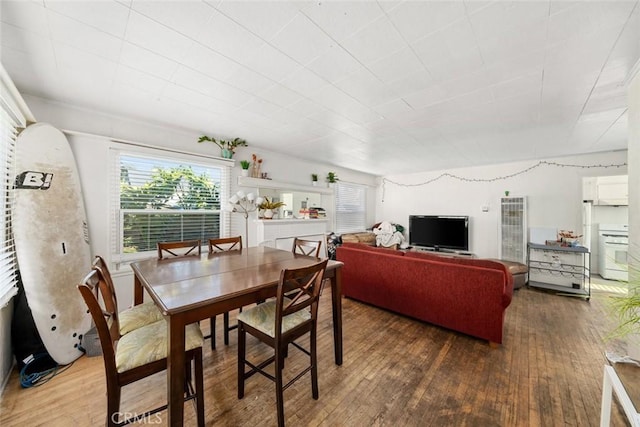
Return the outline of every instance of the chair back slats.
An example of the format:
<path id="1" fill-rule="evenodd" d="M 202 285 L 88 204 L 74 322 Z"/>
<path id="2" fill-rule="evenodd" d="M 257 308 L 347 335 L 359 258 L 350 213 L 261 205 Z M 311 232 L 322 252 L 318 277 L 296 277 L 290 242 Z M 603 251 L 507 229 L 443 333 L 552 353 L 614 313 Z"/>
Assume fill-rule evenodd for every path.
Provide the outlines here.
<path id="1" fill-rule="evenodd" d="M 242 250 L 242 239 L 241 235 L 236 237 L 210 239 L 209 240 L 209 253 L 218 252 L 223 252 L 235 250 Z"/>
<path id="2" fill-rule="evenodd" d="M 103 274 L 100 268 L 94 266 L 91 272 L 87 274 L 83 280 L 78 286 L 78 288 L 91 314 L 94 323 L 97 330 L 104 357 L 106 370 L 108 376 L 117 374 L 115 362 L 115 343 L 120 339 L 119 324 L 117 313 L 106 307 L 114 305 L 115 296 L 106 282 Z M 105 307 L 102 308 L 96 295 L 96 289 L 104 301 Z"/>
<path id="3" fill-rule="evenodd" d="M 286 269 L 281 272 L 276 299 L 276 323 L 275 327 L 276 335 L 276 340 L 282 329 L 283 318 L 290 315 L 309 308 L 311 312 L 310 323 L 314 323 L 317 316 L 317 312 L 320 293 L 322 289 L 324 273 L 328 260 L 324 260 L 311 266 L 295 269 Z"/>
<path id="4" fill-rule="evenodd" d="M 201 255 L 201 240 L 189 240 L 187 241 L 161 242 L 157 242 L 158 255 L 158 259 L 174 257 L 197 256 Z"/>
<path id="5" fill-rule="evenodd" d="M 116 294 L 115 287 L 106 262 L 100 255 L 96 255 L 91 267 L 99 269 L 106 284 L 110 289 L 111 292 L 114 297 L 113 300 L 103 301 L 105 305 L 106 310 L 113 313 L 119 313 L 117 299 L 115 296 Z"/>
<path id="6" fill-rule="evenodd" d="M 321 245 L 322 245 L 321 241 L 316 241 L 294 238 L 293 246 L 292 251 L 295 254 L 299 254 L 307 256 L 313 256 L 317 258 L 320 257 Z"/>

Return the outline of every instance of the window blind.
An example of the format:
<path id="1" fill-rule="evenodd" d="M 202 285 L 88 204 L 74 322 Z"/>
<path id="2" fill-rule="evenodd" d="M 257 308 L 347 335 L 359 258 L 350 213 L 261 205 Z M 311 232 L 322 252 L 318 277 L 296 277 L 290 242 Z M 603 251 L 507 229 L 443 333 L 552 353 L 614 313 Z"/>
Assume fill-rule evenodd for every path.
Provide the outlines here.
<path id="1" fill-rule="evenodd" d="M 362 185 L 342 182 L 338 182 L 336 186 L 336 232 L 339 233 L 363 231 L 366 229 L 366 187 Z"/>
<path id="2" fill-rule="evenodd" d="M 187 156 L 177 159 L 176 156 L 164 157 L 161 150 L 157 150 L 159 154 L 142 154 L 115 150 L 111 200 L 113 213 L 112 234 L 112 256 L 117 268 L 122 264 L 155 254 L 157 242 L 162 241 L 200 240 L 204 242 L 211 238 L 216 238 L 227 234 L 229 226 L 227 216 L 221 209 L 221 200 L 226 200 L 229 186 L 229 167 L 225 165 L 209 164 Z"/>
<path id="3" fill-rule="evenodd" d="M 14 242 L 12 232 L 12 204 L 14 196 L 13 183 L 15 176 L 15 143 L 19 128 L 24 128 L 26 124 L 24 117 L 18 112 L 17 108 L 12 108 L 13 103 L 8 98 L 8 92 L 3 86 L 0 97 L 0 136 L 2 140 L 0 146 L 0 226 L 2 244 L 0 248 L 0 308 L 5 306 L 17 292 L 17 279 L 16 275 L 17 267 Z"/>

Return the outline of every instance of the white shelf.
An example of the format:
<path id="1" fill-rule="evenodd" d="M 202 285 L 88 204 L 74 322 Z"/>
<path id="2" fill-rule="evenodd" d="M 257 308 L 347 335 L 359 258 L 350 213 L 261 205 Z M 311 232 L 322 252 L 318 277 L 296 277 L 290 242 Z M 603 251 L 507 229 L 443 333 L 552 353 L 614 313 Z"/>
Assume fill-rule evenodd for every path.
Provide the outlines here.
<path id="1" fill-rule="evenodd" d="M 261 219 L 254 220 L 255 222 L 262 223 L 266 225 L 291 224 L 304 223 L 328 222 L 329 218 L 300 219 L 302 218 L 284 218 L 282 219 L 271 219 L 267 220 Z"/>
<path id="2" fill-rule="evenodd" d="M 265 188 L 287 190 L 327 194 L 333 194 L 333 189 L 321 186 L 310 186 L 302 185 L 286 182 L 264 179 L 239 176 L 237 183 L 239 187 L 258 188 Z"/>

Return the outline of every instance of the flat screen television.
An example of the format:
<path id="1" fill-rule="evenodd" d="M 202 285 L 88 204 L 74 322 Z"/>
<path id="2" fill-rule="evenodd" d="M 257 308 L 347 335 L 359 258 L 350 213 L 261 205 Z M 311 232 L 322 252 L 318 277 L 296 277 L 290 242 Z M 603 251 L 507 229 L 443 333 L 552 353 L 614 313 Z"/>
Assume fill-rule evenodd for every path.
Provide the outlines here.
<path id="1" fill-rule="evenodd" d="M 435 250 L 454 250 L 469 251 L 468 239 L 469 221 L 469 216 L 445 216 L 423 215 L 411 215 L 409 218 L 409 237 L 410 245 L 431 248 Z"/>

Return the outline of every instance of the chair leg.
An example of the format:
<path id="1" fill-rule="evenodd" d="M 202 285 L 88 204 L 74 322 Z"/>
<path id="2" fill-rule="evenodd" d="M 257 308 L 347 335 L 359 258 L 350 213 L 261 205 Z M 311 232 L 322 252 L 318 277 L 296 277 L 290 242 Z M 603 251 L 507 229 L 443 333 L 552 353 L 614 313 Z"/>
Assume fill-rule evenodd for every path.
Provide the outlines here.
<path id="1" fill-rule="evenodd" d="M 313 399 L 317 400 L 319 398 L 318 379 L 317 360 L 316 329 L 312 328 L 310 335 L 310 347 L 311 369 L 312 395 Z"/>
<path id="2" fill-rule="evenodd" d="M 216 348 L 215 332 L 216 326 L 216 316 L 214 316 L 210 318 L 210 328 L 211 348 L 213 350 L 217 349 Z"/>
<path id="3" fill-rule="evenodd" d="M 277 409 L 278 427 L 285 427 L 284 407 L 283 384 L 283 380 L 284 356 L 283 351 L 284 350 L 281 346 L 280 348 L 276 350 L 275 361 L 275 381 L 276 391 Z"/>
<path id="4" fill-rule="evenodd" d="M 205 423 L 204 412 L 204 396 L 203 373 L 203 369 L 202 350 L 197 352 L 195 359 L 195 383 L 197 397 L 196 398 L 197 425 L 200 427 L 204 427 Z"/>
<path id="5" fill-rule="evenodd" d="M 238 385 L 237 383 L 238 395 L 238 399 L 242 399 L 244 396 L 245 367 L 245 358 L 246 354 L 245 350 L 246 346 L 246 333 L 241 322 L 238 325 L 238 351 L 237 364 L 238 368 L 237 377 Z"/>
<path id="6" fill-rule="evenodd" d="M 230 313 L 226 312 L 223 315 L 223 321 L 224 325 L 223 329 L 224 337 L 224 343 L 225 345 L 229 345 L 229 314 Z"/>
<path id="7" fill-rule="evenodd" d="M 106 425 L 110 427 L 114 427 L 119 425 L 118 422 L 120 401 L 121 395 L 121 390 L 119 386 L 115 385 L 111 387 L 107 384 L 108 391 L 107 392 L 107 400 L 108 398 L 107 407 L 107 418 Z"/>

